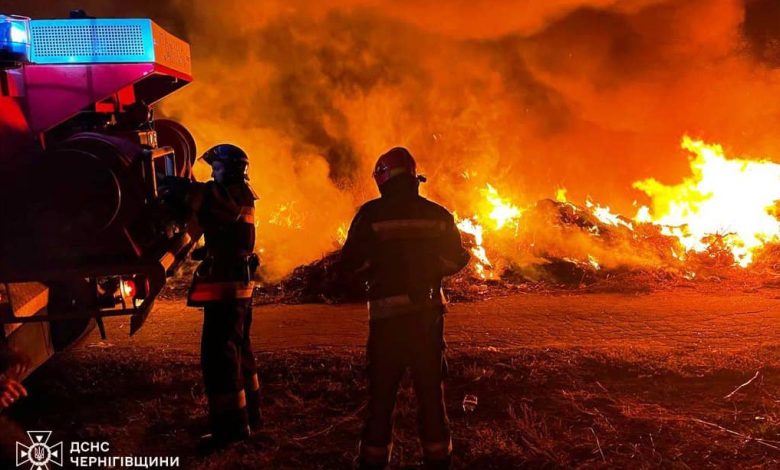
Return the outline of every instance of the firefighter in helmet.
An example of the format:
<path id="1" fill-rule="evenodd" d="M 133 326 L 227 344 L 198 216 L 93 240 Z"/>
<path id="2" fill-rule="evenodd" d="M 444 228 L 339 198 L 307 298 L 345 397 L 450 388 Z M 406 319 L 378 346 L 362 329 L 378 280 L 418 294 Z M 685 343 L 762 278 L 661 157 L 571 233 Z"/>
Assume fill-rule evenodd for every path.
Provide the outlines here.
<path id="1" fill-rule="evenodd" d="M 382 196 L 362 206 L 352 222 L 342 253 L 342 263 L 347 270 L 363 274 L 367 280 L 369 320 L 369 336 L 367 348 L 369 401 L 360 447 L 359 468 L 385 468 L 389 462 L 392 446 L 393 414 L 398 386 L 407 368 L 411 370 L 415 393 L 419 404 L 418 417 L 419 432 L 426 469 L 449 468 L 452 447 L 448 419 L 443 398 L 443 379 L 446 373 L 443 333 L 444 300 L 441 288 L 442 278 L 456 273 L 467 264 L 469 256 L 462 243 L 452 215 L 444 208 L 419 195 L 418 186 L 425 178 L 417 175 L 415 159 L 405 148 L 396 147 L 388 151 L 378 159 L 373 175 Z"/>
<path id="2" fill-rule="evenodd" d="M 247 171 L 249 160 L 245 152 L 232 144 L 222 144 L 209 149 L 201 158 L 211 166 L 213 179 L 203 184 L 180 178 L 167 178 L 164 184 L 163 197 L 169 201 L 178 202 L 193 214 L 204 233 L 205 246 L 194 250 L 193 258 L 202 261 L 195 273 L 188 297 L 188 305 L 204 307 L 204 319 L 201 348 L 201 364 L 209 408 L 209 421 L 212 433 L 203 444 L 218 446 L 249 437 L 250 425 L 260 425 L 260 385 L 250 341 L 251 309 L 254 273 L 258 265 L 258 259 L 253 250 L 255 242 L 254 201 L 258 198 L 248 183 Z"/>

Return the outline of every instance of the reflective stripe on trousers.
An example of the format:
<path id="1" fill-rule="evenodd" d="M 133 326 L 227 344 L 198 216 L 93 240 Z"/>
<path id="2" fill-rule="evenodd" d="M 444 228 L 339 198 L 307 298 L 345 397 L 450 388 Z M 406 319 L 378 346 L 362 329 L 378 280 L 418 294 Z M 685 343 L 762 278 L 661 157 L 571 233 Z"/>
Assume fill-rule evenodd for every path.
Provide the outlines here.
<path id="1" fill-rule="evenodd" d="M 208 395 L 209 408 L 210 413 L 219 414 L 230 411 L 245 409 L 247 405 L 246 393 L 243 389 L 242 391 L 235 392 L 212 394 Z"/>
<path id="2" fill-rule="evenodd" d="M 424 457 L 428 460 L 436 461 L 445 459 L 451 455 L 452 451 L 452 439 L 439 442 L 422 442 L 422 448 Z"/>
<path id="3" fill-rule="evenodd" d="M 366 445 L 365 443 L 361 441 L 359 447 L 359 454 L 361 459 L 372 465 L 385 465 L 389 462 L 392 452 L 393 444 L 391 443 L 385 446 Z"/>
<path id="4" fill-rule="evenodd" d="M 254 373 L 247 381 L 245 385 L 245 388 L 250 391 L 254 392 L 259 391 L 260 387 L 260 382 L 259 377 L 257 373 Z"/>

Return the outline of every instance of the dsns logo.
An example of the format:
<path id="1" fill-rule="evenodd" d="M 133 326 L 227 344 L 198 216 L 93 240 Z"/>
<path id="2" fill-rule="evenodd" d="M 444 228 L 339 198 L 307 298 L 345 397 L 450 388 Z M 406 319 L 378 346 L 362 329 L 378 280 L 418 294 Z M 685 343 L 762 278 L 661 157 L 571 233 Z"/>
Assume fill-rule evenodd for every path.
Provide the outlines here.
<path id="1" fill-rule="evenodd" d="M 62 467 L 63 463 L 63 446 L 62 442 L 50 446 L 48 443 L 52 433 L 51 431 L 26 431 L 32 445 L 27 446 L 19 442 L 16 443 L 16 466 L 20 467 L 27 464 L 30 464 L 29 470 L 39 470 L 43 469 L 50 470 L 49 463 Z"/>

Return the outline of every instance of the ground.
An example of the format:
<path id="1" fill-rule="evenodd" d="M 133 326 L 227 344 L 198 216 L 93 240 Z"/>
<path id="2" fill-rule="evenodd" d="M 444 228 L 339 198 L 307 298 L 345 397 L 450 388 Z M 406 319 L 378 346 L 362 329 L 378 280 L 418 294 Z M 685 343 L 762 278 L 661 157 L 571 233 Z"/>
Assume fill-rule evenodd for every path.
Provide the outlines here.
<path id="1" fill-rule="evenodd" d="M 446 319 L 450 374 L 446 390 L 457 468 L 621 467 L 630 468 L 773 467 L 780 463 L 780 290 L 711 286 L 706 289 L 677 288 L 641 295 L 561 293 L 520 294 L 452 305 Z M 23 429 L 52 429 L 57 440 L 109 441 L 113 455 L 180 456 L 183 468 L 348 468 L 355 456 L 365 398 L 363 346 L 368 327 L 364 305 L 275 305 L 255 307 L 252 337 L 264 384 L 265 427 L 248 442 L 209 456 L 198 456 L 195 447 L 205 421 L 205 403 L 198 366 L 200 311 L 184 308 L 181 299 L 162 298 L 144 327 L 135 337 L 126 337 L 127 325 L 121 320 L 108 321 L 109 340 L 101 341 L 96 332 L 79 347 L 57 356 L 28 380 L 31 395 L 10 413 Z M 419 459 L 413 396 L 408 381 L 399 394 L 393 466 L 413 467 Z M 474 411 L 463 411 L 466 395 L 478 397 Z"/>

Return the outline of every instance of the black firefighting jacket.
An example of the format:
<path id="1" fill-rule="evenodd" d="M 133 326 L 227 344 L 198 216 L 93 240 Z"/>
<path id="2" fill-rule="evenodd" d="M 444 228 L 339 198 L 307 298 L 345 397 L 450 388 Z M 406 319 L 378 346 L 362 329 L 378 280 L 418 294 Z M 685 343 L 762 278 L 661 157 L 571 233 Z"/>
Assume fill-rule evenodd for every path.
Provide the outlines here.
<path id="1" fill-rule="evenodd" d="M 384 191 L 381 198 L 370 201 L 361 207 L 353 220 L 341 253 L 342 265 L 345 269 L 363 273 L 367 280 L 370 318 L 383 318 L 416 312 L 421 307 L 443 305 L 441 284 L 443 277 L 454 274 L 467 264 L 469 255 L 462 245 L 459 231 L 455 225 L 453 217 L 445 208 L 420 196 L 416 184 L 401 184 Z"/>
<path id="2" fill-rule="evenodd" d="M 204 183 L 193 183 L 189 185 L 184 201 L 191 209 L 204 233 L 206 255 L 195 274 L 188 298 L 188 305 L 199 306 L 211 302 L 235 299 L 250 298 L 254 285 L 252 278 L 257 264 L 257 258 L 254 254 L 255 235 L 254 214 L 254 201 L 258 198 L 248 183 L 243 181 L 225 185 L 212 181 Z"/>

